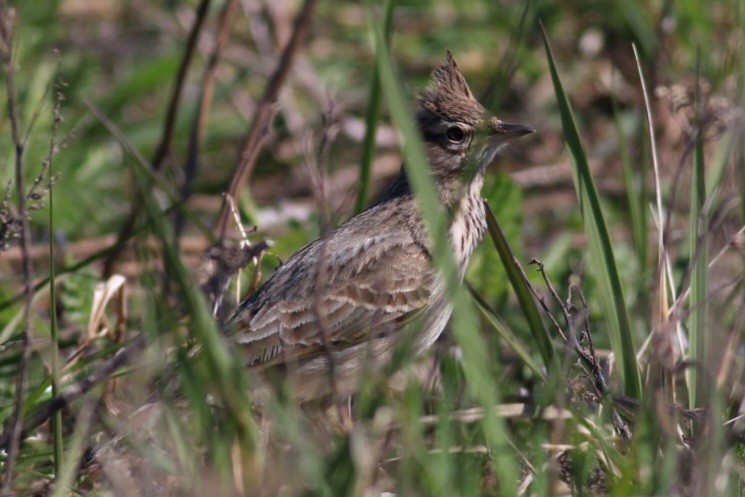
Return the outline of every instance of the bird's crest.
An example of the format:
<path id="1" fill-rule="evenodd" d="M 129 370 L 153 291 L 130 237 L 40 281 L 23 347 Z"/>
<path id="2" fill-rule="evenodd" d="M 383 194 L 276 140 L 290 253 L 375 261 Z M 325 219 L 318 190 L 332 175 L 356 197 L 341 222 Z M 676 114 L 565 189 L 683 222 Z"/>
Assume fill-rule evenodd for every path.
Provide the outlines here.
<path id="1" fill-rule="evenodd" d="M 457 64 L 452 54 L 448 49 L 446 61 L 433 70 L 431 83 L 418 96 L 422 111 L 431 113 L 440 118 L 450 121 L 462 122 L 475 126 L 483 117 L 485 110 L 474 97 L 465 79 L 458 69 Z"/>

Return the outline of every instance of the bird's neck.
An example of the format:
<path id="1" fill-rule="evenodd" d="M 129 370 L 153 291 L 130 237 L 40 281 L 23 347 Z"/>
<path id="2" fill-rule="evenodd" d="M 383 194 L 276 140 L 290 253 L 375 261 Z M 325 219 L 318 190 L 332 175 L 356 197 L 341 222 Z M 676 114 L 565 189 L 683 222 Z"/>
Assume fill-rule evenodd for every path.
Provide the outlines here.
<path id="1" fill-rule="evenodd" d="M 374 205 L 380 204 L 399 197 L 411 195 L 412 193 L 404 167 L 402 166 L 398 176 L 396 178 L 388 187 Z"/>
<path id="2" fill-rule="evenodd" d="M 459 209 L 463 198 L 474 195 L 478 197 L 484 180 L 483 170 L 477 174 L 471 176 L 466 180 L 461 176 L 454 174 L 450 177 L 435 179 L 439 203 L 451 214 Z M 413 192 L 404 167 L 402 166 L 398 176 L 388 187 L 375 204 L 376 205 L 398 197 L 413 195 Z"/>
<path id="3" fill-rule="evenodd" d="M 480 193 L 484 179 L 483 174 L 477 174 L 466 184 L 453 183 L 445 188 L 441 184 L 437 184 L 441 205 L 445 206 L 450 221 L 448 232 L 450 236 L 456 263 L 458 264 L 462 277 L 470 259 L 471 255 L 482 238 L 486 229 L 486 223 L 485 210 Z M 386 202 L 400 197 L 412 195 L 412 190 L 403 167 L 398 176 L 381 197 L 377 204 Z"/>
<path id="4" fill-rule="evenodd" d="M 464 189 L 456 206 L 451 212 L 449 233 L 456 263 L 459 267 L 461 277 L 463 277 L 473 252 L 483 237 L 486 227 L 486 221 L 485 208 L 480 193 L 483 182 L 483 175 L 477 175 Z"/>

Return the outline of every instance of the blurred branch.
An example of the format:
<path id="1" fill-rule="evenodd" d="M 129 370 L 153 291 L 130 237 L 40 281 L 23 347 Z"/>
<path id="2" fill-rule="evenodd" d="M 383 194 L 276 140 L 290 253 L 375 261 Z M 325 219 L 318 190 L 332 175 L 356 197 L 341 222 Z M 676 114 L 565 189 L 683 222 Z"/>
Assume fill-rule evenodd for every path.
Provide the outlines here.
<path id="1" fill-rule="evenodd" d="M 252 172 L 257 158 L 263 147 L 276 111 L 275 106 L 280 91 L 286 79 L 298 49 L 303 42 L 309 30 L 317 0 L 305 0 L 302 9 L 295 20 L 292 33 L 283 51 L 277 66 L 266 85 L 263 97 L 256 109 L 251 126 L 241 149 L 238 167 L 231 181 L 228 192 L 229 198 L 238 199 L 245 184 Z M 223 202 L 216 229 L 220 240 L 225 238 L 230 212 L 227 202 Z"/>
<path id="2" fill-rule="evenodd" d="M 161 140 L 154 154 L 151 164 L 153 171 L 159 171 L 167 159 L 171 149 L 176 118 L 187 73 L 196 50 L 196 45 L 203 27 L 212 0 L 201 0 L 197 8 L 195 18 L 187 40 L 186 46 L 176 78 L 163 127 Z M 136 220 L 140 212 L 141 206 L 140 202 L 134 202 L 129 215 L 118 235 L 117 247 L 107 257 L 104 262 L 103 276 L 105 278 L 111 275 L 114 263 L 119 256 L 124 246 L 123 241 L 130 238 L 135 227 Z"/>
<path id="3" fill-rule="evenodd" d="M 30 237 L 29 216 L 26 203 L 27 197 L 25 189 L 23 156 L 25 143 L 20 131 L 20 120 L 14 76 L 15 70 L 13 56 L 13 13 L 8 7 L 5 0 L 0 0 L 0 56 L 6 77 L 6 87 L 7 105 L 15 154 L 15 181 L 18 215 L 20 219 L 20 245 L 22 257 L 22 267 L 24 286 L 23 295 L 24 301 L 22 333 L 22 356 L 16 384 L 15 401 L 10 427 L 2 432 L 9 439 L 3 446 L 7 452 L 2 489 L 2 494 L 9 494 L 12 490 L 15 465 L 20 447 L 22 433 L 23 413 L 25 405 L 26 385 L 29 363 L 32 350 L 29 334 L 30 329 L 31 306 L 33 297 L 31 260 L 29 256 Z"/>
<path id="4" fill-rule="evenodd" d="M 196 112 L 196 117 L 192 126 L 184 173 L 184 182 L 181 192 L 182 201 L 186 201 L 191 194 L 193 182 L 198 169 L 200 145 L 203 135 L 213 96 L 217 69 L 222 52 L 229 38 L 230 30 L 239 0 L 230 0 L 222 10 L 218 22 L 216 42 L 203 74 L 200 98 Z M 184 218 L 183 211 L 178 210 L 174 222 L 174 231 L 176 240 L 178 240 L 182 231 Z"/>

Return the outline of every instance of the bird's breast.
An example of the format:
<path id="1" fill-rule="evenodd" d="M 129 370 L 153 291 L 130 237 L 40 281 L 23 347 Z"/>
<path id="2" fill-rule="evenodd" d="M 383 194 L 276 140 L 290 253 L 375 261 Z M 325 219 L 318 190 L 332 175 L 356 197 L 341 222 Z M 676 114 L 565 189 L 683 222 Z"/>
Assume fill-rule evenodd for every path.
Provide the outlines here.
<path id="1" fill-rule="evenodd" d="M 479 189 L 473 188 L 471 192 L 461 200 L 460 206 L 455 213 L 450 226 L 450 235 L 454 253 L 455 261 L 459 268 L 461 278 L 463 276 L 474 250 L 480 242 L 486 229 L 486 221 L 484 205 L 479 193 Z"/>

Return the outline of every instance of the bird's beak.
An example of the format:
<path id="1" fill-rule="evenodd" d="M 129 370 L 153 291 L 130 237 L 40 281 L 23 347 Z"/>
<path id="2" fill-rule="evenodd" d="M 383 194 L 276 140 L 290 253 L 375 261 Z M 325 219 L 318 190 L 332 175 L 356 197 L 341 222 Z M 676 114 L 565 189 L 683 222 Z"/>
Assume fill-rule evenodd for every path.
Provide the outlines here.
<path id="1" fill-rule="evenodd" d="M 493 163 L 498 151 L 513 139 L 535 132 L 535 129 L 529 126 L 520 124 L 505 123 L 494 117 L 487 122 L 487 131 L 486 146 L 483 150 L 479 159 L 479 170 L 483 171 Z"/>
<path id="2" fill-rule="evenodd" d="M 489 123 L 490 133 L 490 141 L 492 145 L 497 145 L 505 143 L 519 137 L 535 132 L 536 130 L 530 126 L 521 124 L 506 123 L 498 120 L 499 119 L 494 119 Z"/>

